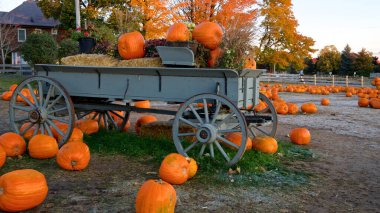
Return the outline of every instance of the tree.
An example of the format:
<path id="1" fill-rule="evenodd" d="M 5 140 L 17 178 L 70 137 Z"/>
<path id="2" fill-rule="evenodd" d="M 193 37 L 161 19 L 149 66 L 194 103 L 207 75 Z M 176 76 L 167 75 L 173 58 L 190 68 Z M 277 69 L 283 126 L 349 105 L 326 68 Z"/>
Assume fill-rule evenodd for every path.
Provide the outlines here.
<path id="1" fill-rule="evenodd" d="M 332 74 L 338 74 L 338 73 L 340 66 L 341 60 L 341 56 L 339 52 L 335 46 L 333 45 L 328 45 L 330 46 L 325 46 L 324 48 L 320 50 L 319 57 L 317 64 L 317 70 L 321 72 L 328 72 L 326 73 L 332 72 Z"/>
<path id="2" fill-rule="evenodd" d="M 291 65 L 296 69 L 302 69 L 305 67 L 304 60 L 305 57 L 310 57 L 310 53 L 315 52 L 315 50 L 311 48 L 315 43 L 313 39 L 301 34 L 296 30 L 298 23 L 293 14 L 291 0 L 264 0 L 260 5 L 260 15 L 263 19 L 260 25 L 262 32 L 259 39 L 258 53 L 258 62 L 261 64 L 267 64 L 271 67 L 276 67 L 283 69 Z"/>
<path id="3" fill-rule="evenodd" d="M 0 45 L 1 53 L 0 51 L 3 68 L 5 70 L 5 66 L 7 55 L 18 48 L 19 44 L 17 40 L 17 26 L 13 25 L 5 24 L 11 22 L 9 18 L 5 17 L 2 17 L 4 18 L 0 20 Z"/>
<path id="4" fill-rule="evenodd" d="M 339 74 L 342 75 L 347 75 L 350 73 L 352 73 L 353 66 L 353 62 L 354 60 L 351 53 L 351 49 L 349 45 L 347 44 L 341 54 L 341 64 Z"/>
<path id="5" fill-rule="evenodd" d="M 33 33 L 28 36 L 26 40 L 21 47 L 21 52 L 22 56 L 30 65 L 41 64 L 53 64 L 57 62 L 58 56 L 58 45 L 54 38 L 50 34 L 46 33 Z"/>
<path id="6" fill-rule="evenodd" d="M 354 71 L 355 71 L 357 75 L 364 76 L 369 76 L 370 74 L 370 72 L 372 72 L 374 68 L 374 64 L 372 63 L 373 59 L 372 57 L 372 53 L 363 48 L 360 52 L 359 51 L 357 57 L 355 60 L 353 64 Z"/>
<path id="7" fill-rule="evenodd" d="M 316 61 L 318 60 L 309 58 L 306 57 L 304 60 L 304 64 L 307 66 L 304 68 L 304 73 L 307 74 L 314 74 L 316 70 Z"/>

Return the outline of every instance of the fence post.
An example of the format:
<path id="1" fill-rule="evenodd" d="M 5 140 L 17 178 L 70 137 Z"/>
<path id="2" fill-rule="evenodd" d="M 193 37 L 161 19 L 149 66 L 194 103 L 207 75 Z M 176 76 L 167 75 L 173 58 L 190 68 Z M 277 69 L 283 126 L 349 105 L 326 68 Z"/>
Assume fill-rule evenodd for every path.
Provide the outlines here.
<path id="1" fill-rule="evenodd" d="M 332 75 L 332 85 L 335 86 L 335 77 L 336 76 Z"/>
<path id="2" fill-rule="evenodd" d="M 346 81 L 345 84 L 346 82 L 346 87 L 348 87 L 348 76 L 346 74 Z"/>
<path id="3" fill-rule="evenodd" d="M 316 74 L 314 74 L 314 85 L 316 85 L 316 80 L 317 82 L 316 75 Z"/>
<path id="4" fill-rule="evenodd" d="M 363 89 L 364 85 L 364 78 L 365 77 L 361 76 L 361 86 Z"/>

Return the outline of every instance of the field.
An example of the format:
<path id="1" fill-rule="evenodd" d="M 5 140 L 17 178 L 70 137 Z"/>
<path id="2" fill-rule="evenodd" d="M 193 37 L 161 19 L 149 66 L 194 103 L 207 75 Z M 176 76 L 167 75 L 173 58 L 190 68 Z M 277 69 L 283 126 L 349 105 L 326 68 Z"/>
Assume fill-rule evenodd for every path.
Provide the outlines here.
<path id="1" fill-rule="evenodd" d="M 238 165 L 241 169 L 241 174 L 228 174 L 229 168 L 222 164 L 214 163 L 205 158 L 200 160 L 200 171 L 196 177 L 182 185 L 176 186 L 177 198 L 176 212 L 300 212 L 304 211 L 323 212 L 377 212 L 380 208 L 380 132 L 379 110 L 357 107 L 357 97 L 347 98 L 341 93 L 328 95 L 331 102 L 330 106 L 321 106 L 319 102 L 322 96 L 316 95 L 289 93 L 280 93 L 283 99 L 299 104 L 310 101 L 316 103 L 319 111 L 316 115 L 280 115 L 277 136 L 280 146 L 279 152 L 272 156 L 254 152 L 245 153 L 244 157 Z M 96 134 L 85 138 L 91 149 L 91 162 L 88 168 L 79 172 L 71 172 L 60 169 L 54 160 L 34 160 L 25 155 L 19 158 L 8 159 L 5 166 L 1 169 L 0 174 L 20 168 L 33 168 L 45 174 L 49 187 L 49 194 L 44 203 L 28 212 L 133 212 L 136 194 L 143 181 L 152 178 L 156 178 L 160 162 L 165 155 L 176 150 L 170 140 L 140 137 L 131 132 L 127 134 L 123 133 L 102 131 Z M 308 127 L 312 135 L 312 141 L 309 145 L 300 147 L 290 143 L 287 136 L 292 127 Z M 0 134 L 9 131 L 8 114 L 8 102 L 0 101 Z M 133 113 L 131 119 L 132 125 L 143 114 Z M 171 117 L 156 115 L 161 120 L 167 120 Z"/>

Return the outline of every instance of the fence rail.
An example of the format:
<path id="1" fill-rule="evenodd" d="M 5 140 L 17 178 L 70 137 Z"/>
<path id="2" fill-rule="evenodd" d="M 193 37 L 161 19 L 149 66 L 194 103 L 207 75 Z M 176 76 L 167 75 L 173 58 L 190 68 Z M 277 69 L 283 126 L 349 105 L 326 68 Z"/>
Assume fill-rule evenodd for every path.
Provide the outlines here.
<path id="1" fill-rule="evenodd" d="M 332 76 L 308 75 L 301 76 L 297 74 L 278 74 L 266 73 L 261 76 L 260 81 L 263 82 L 273 82 L 285 84 L 304 84 L 321 85 L 344 86 L 352 86 L 367 87 L 371 86 L 369 78 L 361 76 L 357 77 L 345 76 L 346 77 L 330 75 Z"/>
<path id="2" fill-rule="evenodd" d="M 32 71 L 31 67 L 27 64 L 0 64 L 0 73 L 10 73 L 27 74 L 31 74 L 32 72 Z"/>

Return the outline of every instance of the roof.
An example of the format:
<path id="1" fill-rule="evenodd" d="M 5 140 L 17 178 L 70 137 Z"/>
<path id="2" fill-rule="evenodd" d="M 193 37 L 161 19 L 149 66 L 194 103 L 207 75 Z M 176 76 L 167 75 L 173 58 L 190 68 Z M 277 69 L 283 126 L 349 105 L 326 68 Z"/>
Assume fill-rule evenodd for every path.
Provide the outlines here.
<path id="1" fill-rule="evenodd" d="M 45 18 L 42 11 L 38 6 L 36 2 L 32 0 L 29 0 L 25 1 L 20 5 L 8 13 L 0 12 L 0 23 L 12 24 L 16 25 L 29 26 L 51 27 L 55 27 L 61 23 L 57 20 L 52 19 L 54 18 Z"/>

